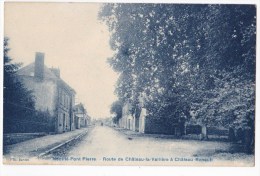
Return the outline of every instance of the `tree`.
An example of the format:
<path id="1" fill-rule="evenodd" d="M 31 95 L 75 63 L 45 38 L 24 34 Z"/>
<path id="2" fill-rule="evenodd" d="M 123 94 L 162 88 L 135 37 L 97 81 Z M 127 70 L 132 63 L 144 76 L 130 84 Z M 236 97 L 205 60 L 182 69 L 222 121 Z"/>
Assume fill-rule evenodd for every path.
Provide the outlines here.
<path id="1" fill-rule="evenodd" d="M 254 123 L 254 105 L 255 65 L 256 27 L 256 8 L 252 5 L 199 5 L 177 4 L 105 4 L 100 13 L 100 19 L 106 22 L 112 34 L 110 42 L 116 54 L 108 60 L 113 69 L 121 74 L 116 89 L 117 94 L 123 102 L 128 101 L 134 105 L 141 94 L 145 94 L 147 98 L 145 106 L 148 110 L 150 118 L 160 119 L 175 122 L 184 120 L 189 122 L 191 110 L 197 111 L 196 120 L 204 125 L 225 126 L 233 126 L 239 122 L 241 129 L 254 128 L 253 123 L 243 123 L 244 119 L 248 119 L 248 113 L 246 109 L 250 109 L 251 118 Z M 234 101 L 240 99 L 239 112 L 235 110 L 235 106 L 224 106 L 229 100 Z M 237 92 L 247 92 L 247 99 Z"/>
<path id="2" fill-rule="evenodd" d="M 34 97 L 31 91 L 27 90 L 24 86 L 18 79 L 16 73 L 16 71 L 20 68 L 21 64 L 13 63 L 12 64 L 12 60 L 8 55 L 8 51 L 10 50 L 8 47 L 8 43 L 9 39 L 8 38 L 4 38 L 4 95 L 3 99 L 4 107 L 4 132 L 15 132 L 12 130 L 19 130 L 19 125 L 20 125 L 21 121 L 24 120 L 28 119 L 28 117 L 33 116 L 35 110 L 34 108 L 35 104 Z"/>
<path id="3" fill-rule="evenodd" d="M 115 115 L 113 118 L 113 122 L 116 123 L 118 123 L 120 118 L 122 118 L 122 111 L 123 105 L 121 101 L 115 101 L 111 106 L 110 112 Z"/>

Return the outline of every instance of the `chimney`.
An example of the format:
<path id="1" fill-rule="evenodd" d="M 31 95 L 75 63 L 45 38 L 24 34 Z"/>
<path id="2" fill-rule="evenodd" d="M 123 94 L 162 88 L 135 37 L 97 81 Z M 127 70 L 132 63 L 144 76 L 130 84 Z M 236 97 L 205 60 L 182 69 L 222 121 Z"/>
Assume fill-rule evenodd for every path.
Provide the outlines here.
<path id="1" fill-rule="evenodd" d="M 43 80 L 44 76 L 44 53 L 36 52 L 35 60 L 35 64 L 34 77 L 38 79 Z"/>

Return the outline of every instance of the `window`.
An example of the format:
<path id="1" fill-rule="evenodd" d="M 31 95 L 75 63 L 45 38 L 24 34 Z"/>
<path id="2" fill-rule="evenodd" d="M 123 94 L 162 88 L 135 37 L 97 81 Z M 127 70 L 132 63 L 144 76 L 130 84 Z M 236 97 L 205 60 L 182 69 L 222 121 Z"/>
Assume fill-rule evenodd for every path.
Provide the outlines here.
<path id="1" fill-rule="evenodd" d="M 65 106 L 65 93 L 63 91 L 63 106 Z"/>
<path id="2" fill-rule="evenodd" d="M 66 108 L 68 108 L 68 96 L 66 94 Z"/>

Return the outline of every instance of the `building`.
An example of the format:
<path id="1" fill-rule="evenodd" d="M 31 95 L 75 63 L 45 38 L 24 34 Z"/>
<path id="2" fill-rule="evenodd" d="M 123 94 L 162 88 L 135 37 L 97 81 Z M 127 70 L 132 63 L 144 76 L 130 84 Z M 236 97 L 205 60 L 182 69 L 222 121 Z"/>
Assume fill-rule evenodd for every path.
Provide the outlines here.
<path id="1" fill-rule="evenodd" d="M 17 71 L 17 75 L 19 80 L 23 83 L 26 88 L 33 91 L 33 95 L 35 96 L 35 106 L 36 110 L 44 112 L 48 112 L 50 115 L 48 121 L 50 128 L 50 132 L 62 133 L 63 132 L 70 131 L 75 129 L 73 110 L 75 100 L 75 96 L 76 92 L 64 81 L 60 77 L 60 70 L 56 68 L 47 68 L 44 64 L 44 53 L 36 52 L 35 62 L 28 65 L 24 67 Z"/>
<path id="2" fill-rule="evenodd" d="M 133 112 L 133 109 L 130 103 L 128 102 L 127 102 L 123 105 L 122 112 L 122 117 L 123 118 L 119 119 L 119 127 L 134 131 L 141 132 L 141 133 L 145 133 L 146 123 L 146 109 L 140 106 L 138 106 Z M 140 103 L 139 105 L 141 105 Z"/>
<path id="3" fill-rule="evenodd" d="M 134 131 L 135 131 L 135 122 L 134 124 L 135 119 L 132 113 L 131 114 L 132 110 L 131 112 L 132 107 L 130 103 L 128 102 L 127 102 L 123 105 L 122 110 L 122 117 L 123 118 L 119 119 L 119 126 L 122 128 L 128 129 Z"/>
<path id="4" fill-rule="evenodd" d="M 78 129 L 84 127 L 88 127 L 86 126 L 90 125 L 90 116 L 88 116 L 87 111 L 84 107 L 85 106 L 81 103 L 80 103 L 76 105 L 75 105 L 73 109 L 74 110 L 75 122 L 75 127 Z"/>
<path id="5" fill-rule="evenodd" d="M 178 134 L 179 132 L 179 123 L 172 122 L 172 121 L 166 118 L 165 119 L 161 119 L 154 117 L 149 117 L 148 115 L 148 111 L 145 107 L 145 103 L 146 99 L 144 95 L 143 95 L 139 97 L 139 102 L 138 104 L 134 109 L 129 102 L 124 103 L 122 110 L 122 117 L 119 121 L 119 127 L 134 131 L 140 132 L 140 133 L 161 134 Z"/>

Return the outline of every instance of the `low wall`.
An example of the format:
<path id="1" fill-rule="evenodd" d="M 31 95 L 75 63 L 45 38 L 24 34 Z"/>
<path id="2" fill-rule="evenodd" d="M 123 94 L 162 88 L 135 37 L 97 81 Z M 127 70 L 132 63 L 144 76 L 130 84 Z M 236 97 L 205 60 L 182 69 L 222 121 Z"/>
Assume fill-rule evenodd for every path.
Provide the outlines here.
<path id="1" fill-rule="evenodd" d="M 47 133 L 7 133 L 9 134 L 4 134 L 3 137 L 3 141 L 4 145 L 10 145 L 22 142 L 28 140 L 40 137 L 47 135 Z"/>
<path id="2" fill-rule="evenodd" d="M 161 120 L 150 118 L 146 118 L 145 121 L 145 133 L 150 134 L 162 134 L 173 135 L 175 134 L 176 124 L 174 124 L 165 120 Z"/>

